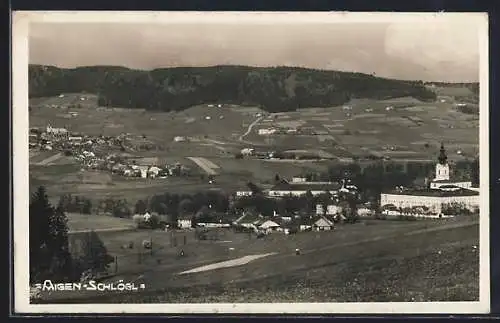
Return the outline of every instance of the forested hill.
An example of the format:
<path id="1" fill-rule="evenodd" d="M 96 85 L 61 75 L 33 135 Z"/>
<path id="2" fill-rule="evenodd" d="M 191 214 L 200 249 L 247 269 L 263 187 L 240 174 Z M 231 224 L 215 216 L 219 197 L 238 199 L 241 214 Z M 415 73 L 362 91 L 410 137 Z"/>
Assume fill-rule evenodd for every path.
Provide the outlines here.
<path id="1" fill-rule="evenodd" d="M 363 98 L 384 99 L 409 96 L 425 101 L 431 101 L 436 99 L 435 93 L 427 89 L 421 81 L 412 82 L 380 78 L 365 74 L 286 67 L 263 68 L 240 66 L 192 67 L 168 68 L 144 71 L 112 66 L 99 66 L 64 69 L 49 66 L 29 65 L 29 97 L 53 96 L 63 93 L 74 93 L 83 92 L 99 94 L 99 105 L 129 108 L 141 108 L 160 111 L 181 110 L 194 105 L 213 102 L 246 105 L 257 105 L 270 112 L 277 112 L 295 110 L 304 107 L 326 107 L 344 104 L 352 98 Z"/>

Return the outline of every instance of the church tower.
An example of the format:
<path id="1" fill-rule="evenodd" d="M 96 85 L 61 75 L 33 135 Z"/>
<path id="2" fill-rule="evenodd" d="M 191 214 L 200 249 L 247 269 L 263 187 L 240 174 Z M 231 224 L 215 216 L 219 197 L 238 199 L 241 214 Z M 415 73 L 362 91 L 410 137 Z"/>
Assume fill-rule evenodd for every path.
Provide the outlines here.
<path id="1" fill-rule="evenodd" d="M 447 161 L 447 157 L 445 149 L 443 143 L 441 145 L 440 153 L 438 158 L 438 162 L 436 165 L 436 173 L 434 181 L 446 181 L 450 180 L 450 171 L 449 166 Z"/>

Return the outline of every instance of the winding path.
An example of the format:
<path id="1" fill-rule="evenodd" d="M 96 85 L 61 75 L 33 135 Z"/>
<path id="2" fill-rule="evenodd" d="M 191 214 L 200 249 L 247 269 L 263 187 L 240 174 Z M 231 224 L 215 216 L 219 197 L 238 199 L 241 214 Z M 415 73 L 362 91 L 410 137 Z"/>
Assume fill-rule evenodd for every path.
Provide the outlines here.
<path id="1" fill-rule="evenodd" d="M 259 117 L 251 123 L 248 127 L 247 131 L 238 138 L 240 139 L 238 140 L 243 141 L 244 137 L 246 137 L 252 130 L 254 126 L 258 124 L 263 118 L 264 117 Z"/>

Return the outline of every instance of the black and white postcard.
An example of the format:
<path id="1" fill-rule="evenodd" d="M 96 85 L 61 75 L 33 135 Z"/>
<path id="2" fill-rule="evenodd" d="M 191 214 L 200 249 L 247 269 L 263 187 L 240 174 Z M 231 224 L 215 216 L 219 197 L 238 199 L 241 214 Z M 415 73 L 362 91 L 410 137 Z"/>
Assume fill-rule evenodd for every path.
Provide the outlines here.
<path id="1" fill-rule="evenodd" d="M 488 21 L 486 13 L 143 12 L 18 12 L 13 13 L 12 51 L 15 311 L 28 313 L 488 313 L 489 306 Z"/>

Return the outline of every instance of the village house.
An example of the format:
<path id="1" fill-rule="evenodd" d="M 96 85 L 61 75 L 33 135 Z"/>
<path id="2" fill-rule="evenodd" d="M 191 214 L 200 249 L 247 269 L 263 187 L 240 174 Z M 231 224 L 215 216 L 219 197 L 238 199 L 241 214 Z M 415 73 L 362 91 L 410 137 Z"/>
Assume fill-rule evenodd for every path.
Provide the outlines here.
<path id="1" fill-rule="evenodd" d="M 338 205 L 331 204 L 327 205 L 326 211 L 325 213 L 324 206 L 321 204 L 317 204 L 316 207 L 316 215 L 332 215 L 341 214 L 342 212 L 342 207 Z"/>
<path id="2" fill-rule="evenodd" d="M 334 222 L 328 218 L 324 216 L 320 216 L 313 224 L 313 230 L 318 231 L 329 231 L 334 229 Z"/>
<path id="3" fill-rule="evenodd" d="M 261 224 L 264 222 L 264 218 L 262 215 L 255 211 L 251 210 L 245 210 L 242 216 L 241 216 L 233 222 L 233 225 L 236 225 L 241 226 L 247 228 L 255 229 Z"/>
<path id="4" fill-rule="evenodd" d="M 280 225 L 274 221 L 272 220 L 266 220 L 257 227 L 261 230 L 262 230 L 267 233 L 270 233 L 274 231 L 278 231 L 278 230 L 280 227 Z"/>
<path id="5" fill-rule="evenodd" d="M 374 215 L 376 213 L 373 210 L 364 206 L 361 206 L 357 208 L 357 215 L 361 217 L 369 217 Z"/>
<path id="6" fill-rule="evenodd" d="M 304 217 L 296 219 L 294 219 L 292 223 L 297 225 L 298 229 L 298 231 L 304 232 L 305 231 L 311 231 L 314 223 L 314 218 L 309 216 L 310 217 Z"/>
<path id="7" fill-rule="evenodd" d="M 52 127 L 49 123 L 46 128 L 46 133 L 53 136 L 58 137 L 65 137 L 69 135 L 69 133 L 67 129 L 63 128 L 56 128 Z"/>
<path id="8" fill-rule="evenodd" d="M 151 166 L 148 170 L 147 173 L 148 177 L 153 178 L 159 177 L 158 176 L 161 170 L 161 168 L 155 166 Z"/>
<path id="9" fill-rule="evenodd" d="M 251 190 L 247 187 L 241 187 L 240 189 L 236 190 L 235 194 L 237 198 L 238 197 L 245 197 L 252 196 L 253 194 L 252 190 Z"/>
<path id="10" fill-rule="evenodd" d="M 190 214 L 182 214 L 181 216 L 180 214 L 177 220 L 177 224 L 178 228 L 183 229 L 188 229 L 192 228 L 192 215 Z"/>

